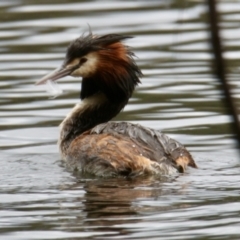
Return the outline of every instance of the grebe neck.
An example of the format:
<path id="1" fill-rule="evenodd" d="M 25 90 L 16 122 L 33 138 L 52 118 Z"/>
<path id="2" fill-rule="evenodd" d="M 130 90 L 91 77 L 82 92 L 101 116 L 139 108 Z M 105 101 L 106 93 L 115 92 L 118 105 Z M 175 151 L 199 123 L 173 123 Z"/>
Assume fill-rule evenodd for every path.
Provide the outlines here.
<path id="1" fill-rule="evenodd" d="M 107 122 L 117 115 L 124 107 L 128 103 L 128 99 L 124 101 L 120 102 L 113 102 L 109 101 L 103 93 L 99 92 L 94 94 L 89 97 L 85 98 L 73 108 L 60 125 L 61 132 L 60 130 L 59 146 L 63 156 L 73 139 L 75 139 L 79 135 L 88 130 L 101 123 Z"/>

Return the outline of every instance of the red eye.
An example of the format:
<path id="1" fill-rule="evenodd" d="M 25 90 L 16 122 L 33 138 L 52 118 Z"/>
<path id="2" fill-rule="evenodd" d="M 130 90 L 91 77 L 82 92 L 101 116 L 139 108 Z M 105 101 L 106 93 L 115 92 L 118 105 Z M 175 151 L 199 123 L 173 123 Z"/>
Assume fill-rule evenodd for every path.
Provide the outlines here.
<path id="1" fill-rule="evenodd" d="M 80 65 L 81 65 L 87 61 L 87 58 L 81 58 L 80 61 Z"/>

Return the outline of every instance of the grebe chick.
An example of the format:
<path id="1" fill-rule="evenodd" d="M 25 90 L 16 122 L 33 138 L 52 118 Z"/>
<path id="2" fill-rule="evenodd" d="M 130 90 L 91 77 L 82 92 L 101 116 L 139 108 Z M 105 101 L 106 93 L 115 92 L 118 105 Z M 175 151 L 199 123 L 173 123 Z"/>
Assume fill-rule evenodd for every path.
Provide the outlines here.
<path id="1" fill-rule="evenodd" d="M 161 132 L 135 124 L 120 122 L 108 122 L 120 112 L 127 103 L 137 85 L 142 74 L 135 62 L 133 58 L 134 54 L 122 41 L 131 37 L 114 34 L 99 36 L 90 34 L 87 36 L 82 36 L 73 41 L 68 47 L 64 63 L 60 68 L 42 78 L 37 84 L 42 84 L 49 80 L 54 81 L 68 75 L 76 77 L 82 77 L 80 97 L 82 101 L 76 105 L 63 121 L 60 126 L 60 132 L 59 145 L 61 154 L 63 159 L 71 169 L 103 177 L 123 176 L 156 175 L 168 175 L 180 172 L 184 172 L 187 166 L 197 167 L 190 153 L 178 142 L 170 138 Z"/>

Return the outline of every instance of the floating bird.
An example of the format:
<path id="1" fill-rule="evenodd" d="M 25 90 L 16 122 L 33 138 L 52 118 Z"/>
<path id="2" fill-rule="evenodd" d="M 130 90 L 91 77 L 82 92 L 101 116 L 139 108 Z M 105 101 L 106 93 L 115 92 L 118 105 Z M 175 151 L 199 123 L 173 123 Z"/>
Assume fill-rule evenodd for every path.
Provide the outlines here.
<path id="1" fill-rule="evenodd" d="M 81 101 L 72 110 L 65 118 L 60 125 L 60 132 L 59 145 L 62 158 L 72 170 L 77 170 L 82 173 L 91 174 L 100 177 L 114 177 L 118 176 L 133 177 L 143 175 L 170 175 L 184 172 L 188 166 L 197 167 L 191 155 L 183 145 L 157 130 L 144 127 L 138 124 L 133 124 L 129 122 L 108 122 L 114 117 L 125 107 L 135 88 L 140 82 L 139 78 L 142 77 L 141 71 L 134 60 L 134 54 L 129 47 L 123 44 L 123 40 L 127 39 L 132 37 L 115 34 L 110 34 L 102 36 L 96 36 L 91 33 L 86 36 L 82 36 L 71 42 L 67 50 L 65 59 L 61 67 L 41 79 L 37 84 L 43 84 L 49 81 L 55 81 L 68 75 L 75 77 L 82 77 L 80 97 Z"/>

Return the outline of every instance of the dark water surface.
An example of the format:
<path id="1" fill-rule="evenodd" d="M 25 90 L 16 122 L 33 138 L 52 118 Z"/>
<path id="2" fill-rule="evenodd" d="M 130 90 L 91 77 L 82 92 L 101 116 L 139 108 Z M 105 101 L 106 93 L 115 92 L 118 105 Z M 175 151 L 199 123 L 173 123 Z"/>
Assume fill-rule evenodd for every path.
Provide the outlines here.
<path id="1" fill-rule="evenodd" d="M 2 0 L 0 4 L 0 153 L 0 240 L 55 239 L 240 239 L 240 165 L 229 125 L 231 120 L 226 114 L 222 101 L 219 84 L 213 75 L 206 22 L 206 8 L 203 1 L 179 0 L 131 1 L 17 0 Z M 61 65 L 68 43 L 88 29 L 87 23 L 91 25 L 93 32 L 99 34 L 116 33 L 132 35 L 136 37 L 128 41 L 138 57 L 137 62 L 145 75 L 129 104 L 116 120 L 136 122 L 143 125 L 160 129 L 187 146 L 199 165 L 199 169 L 189 169 L 187 173 L 173 179 L 138 179 L 134 180 L 104 179 L 82 179 L 65 170 L 61 163 L 56 143 L 58 136 L 58 125 L 78 100 L 81 80 L 68 77 L 59 82 L 64 94 L 52 100 L 43 88 L 33 85 L 41 76 Z M 240 46 L 240 1 L 223 1 L 221 5 L 223 34 L 230 80 L 233 85 L 236 101 L 239 102 Z"/>

